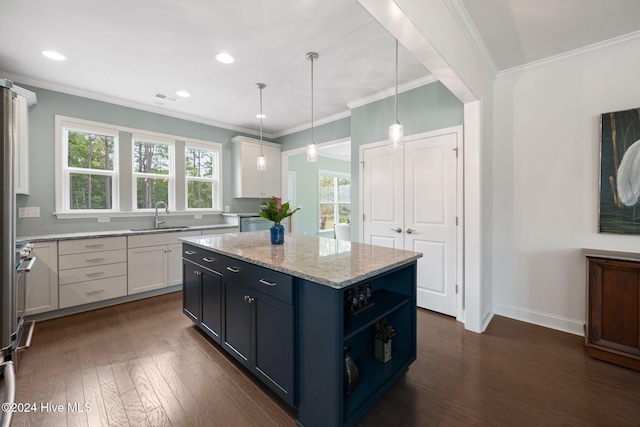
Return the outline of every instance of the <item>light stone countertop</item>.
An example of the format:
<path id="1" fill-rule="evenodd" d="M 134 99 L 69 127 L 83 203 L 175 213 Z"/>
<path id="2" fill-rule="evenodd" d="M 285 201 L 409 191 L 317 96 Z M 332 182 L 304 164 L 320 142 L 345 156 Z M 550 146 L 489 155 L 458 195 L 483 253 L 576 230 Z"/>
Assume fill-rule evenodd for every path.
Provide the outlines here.
<path id="1" fill-rule="evenodd" d="M 15 240 L 24 240 L 34 243 L 48 241 L 57 241 L 107 237 L 115 237 L 137 235 L 161 233 L 179 232 L 214 229 L 237 229 L 238 226 L 234 224 L 213 224 L 211 225 L 202 225 L 179 227 L 170 227 L 154 229 L 153 228 L 145 229 L 129 229 L 106 231 L 92 231 L 37 235 L 31 235 L 17 236 Z"/>
<path id="2" fill-rule="evenodd" d="M 341 289 L 355 283 L 410 263 L 422 257 L 422 253 L 388 248 L 359 243 L 320 237 L 286 233 L 283 245 L 271 245 L 269 231 L 262 231 L 198 236 L 181 238 L 182 241 L 224 255 L 334 288 Z"/>

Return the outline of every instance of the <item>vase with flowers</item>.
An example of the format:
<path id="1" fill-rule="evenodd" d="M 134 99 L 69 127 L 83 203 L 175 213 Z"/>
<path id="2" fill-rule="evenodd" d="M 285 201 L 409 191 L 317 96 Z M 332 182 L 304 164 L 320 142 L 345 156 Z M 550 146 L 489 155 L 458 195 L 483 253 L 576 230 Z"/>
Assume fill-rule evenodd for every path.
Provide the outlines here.
<path id="1" fill-rule="evenodd" d="M 265 200 L 261 201 L 259 215 L 264 218 L 268 219 L 274 223 L 270 230 L 271 244 L 276 245 L 280 245 L 284 243 L 284 228 L 281 223 L 282 220 L 292 215 L 300 209 L 300 207 L 290 211 L 289 201 L 283 204 L 280 198 L 273 196 Z"/>
<path id="2" fill-rule="evenodd" d="M 383 363 L 386 363 L 391 360 L 392 352 L 392 339 L 396 334 L 393 326 L 389 325 L 386 318 L 383 318 L 375 322 L 374 327 L 374 355 L 375 359 Z"/>

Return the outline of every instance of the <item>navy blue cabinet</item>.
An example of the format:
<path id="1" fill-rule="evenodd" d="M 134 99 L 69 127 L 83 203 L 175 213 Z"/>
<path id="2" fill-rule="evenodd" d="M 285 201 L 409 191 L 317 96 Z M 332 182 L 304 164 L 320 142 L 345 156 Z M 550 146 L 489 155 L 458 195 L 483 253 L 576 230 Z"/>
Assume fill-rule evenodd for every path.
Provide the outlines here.
<path id="1" fill-rule="evenodd" d="M 250 357 L 252 324 L 251 318 L 252 310 L 249 299 L 250 290 L 249 287 L 231 278 L 223 277 L 225 293 L 224 302 L 224 310 L 225 314 L 224 325 L 224 336 L 223 345 L 227 351 L 245 366 L 250 368 L 249 362 Z"/>
<path id="2" fill-rule="evenodd" d="M 221 276 L 215 273 L 211 273 L 204 269 L 201 271 L 202 299 L 202 310 L 200 326 L 211 338 L 219 344 L 221 343 L 222 327 L 222 285 Z"/>
<path id="3" fill-rule="evenodd" d="M 187 261 L 183 262 L 183 311 L 194 323 L 199 324 L 201 316 L 201 280 L 199 268 L 197 265 Z"/>

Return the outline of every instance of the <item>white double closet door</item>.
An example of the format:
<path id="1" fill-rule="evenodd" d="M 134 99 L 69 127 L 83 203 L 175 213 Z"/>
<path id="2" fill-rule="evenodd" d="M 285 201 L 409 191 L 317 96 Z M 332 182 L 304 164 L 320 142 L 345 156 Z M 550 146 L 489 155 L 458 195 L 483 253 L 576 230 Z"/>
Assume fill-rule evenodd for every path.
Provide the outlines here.
<path id="1" fill-rule="evenodd" d="M 364 147 L 361 153 L 363 164 L 362 174 L 363 214 L 363 241 L 370 244 L 415 251 L 424 253 L 417 263 L 417 306 L 456 317 L 461 304 L 456 295 L 458 246 L 458 230 L 463 228 L 456 224 L 458 199 L 462 200 L 458 184 L 458 146 L 462 141 L 462 126 L 441 131 L 406 138 L 402 148 L 393 149 L 386 145 L 374 144 Z"/>

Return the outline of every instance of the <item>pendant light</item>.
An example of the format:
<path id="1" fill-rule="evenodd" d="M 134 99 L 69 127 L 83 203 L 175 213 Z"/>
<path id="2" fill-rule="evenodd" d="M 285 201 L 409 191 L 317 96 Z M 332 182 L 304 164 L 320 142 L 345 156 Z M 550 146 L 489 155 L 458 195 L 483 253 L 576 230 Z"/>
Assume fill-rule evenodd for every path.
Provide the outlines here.
<path id="1" fill-rule="evenodd" d="M 311 62 L 311 143 L 307 147 L 307 162 L 318 162 L 318 151 L 314 141 L 313 110 L 314 97 L 313 96 L 313 62 L 318 59 L 319 55 L 314 52 L 310 52 L 305 55 L 306 59 Z"/>
<path id="2" fill-rule="evenodd" d="M 403 138 L 403 126 L 398 120 L 398 41 L 396 38 L 395 45 L 395 51 L 396 55 L 395 60 L 395 64 L 396 68 L 395 73 L 395 122 L 389 128 L 389 143 L 391 148 L 397 148 L 401 146 Z"/>
<path id="3" fill-rule="evenodd" d="M 263 83 L 258 83 L 255 85 L 259 88 L 260 94 L 260 111 L 259 115 L 260 121 L 260 155 L 257 159 L 257 171 L 266 171 L 267 167 L 266 158 L 263 153 L 263 119 L 264 117 L 262 107 L 262 90 L 267 86 Z"/>

